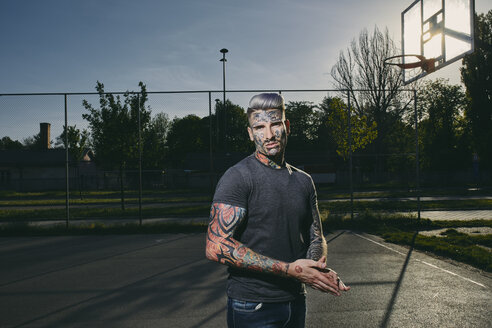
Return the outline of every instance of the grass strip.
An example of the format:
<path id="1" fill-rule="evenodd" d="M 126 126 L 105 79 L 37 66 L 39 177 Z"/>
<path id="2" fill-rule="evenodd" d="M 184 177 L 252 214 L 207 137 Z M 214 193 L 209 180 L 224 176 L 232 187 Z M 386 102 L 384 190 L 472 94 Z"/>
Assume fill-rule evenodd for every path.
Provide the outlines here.
<path id="1" fill-rule="evenodd" d="M 412 246 L 420 250 L 431 252 L 435 254 L 453 259 L 465 263 L 469 264 L 485 271 L 492 272 L 492 253 L 486 249 L 477 246 L 483 242 L 490 245 L 492 238 L 492 234 L 483 238 L 487 239 L 478 241 L 474 238 L 470 238 L 457 237 L 452 235 L 443 237 L 418 235 L 412 245 L 413 232 L 392 232 L 382 234 L 382 237 L 388 242 Z"/>

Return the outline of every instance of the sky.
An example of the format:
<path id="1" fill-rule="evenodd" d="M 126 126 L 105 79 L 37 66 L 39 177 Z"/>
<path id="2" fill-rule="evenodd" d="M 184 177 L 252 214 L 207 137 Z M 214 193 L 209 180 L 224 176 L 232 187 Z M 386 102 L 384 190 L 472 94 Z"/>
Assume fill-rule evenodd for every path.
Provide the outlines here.
<path id="1" fill-rule="evenodd" d="M 363 29 L 387 28 L 391 37 L 399 44 L 401 36 L 401 12 L 411 4 L 412 0 L 346 0 L 342 1 L 320 0 L 138 0 L 0 0 L 0 39 L 2 44 L 0 54 L 0 94 L 14 93 L 93 92 L 97 81 L 103 82 L 107 91 L 138 90 L 138 81 L 145 82 L 148 91 L 222 90 L 222 66 L 220 48 L 227 48 L 226 87 L 231 90 L 274 89 L 329 89 L 333 87 L 330 71 L 338 56 Z M 59 113 L 64 101 L 54 97 L 0 97 L 0 137 L 7 135 L 18 139 L 37 133 L 40 121 L 51 122 L 56 134 L 64 117 Z M 459 71 L 460 63 L 448 66 L 433 74 L 432 78 L 440 77 L 449 78 L 452 84 L 460 83 Z M 169 104 L 181 101 L 176 96 L 175 100 L 163 99 L 159 101 L 171 117 L 193 113 L 194 109 L 184 104 L 181 109 L 171 109 Z M 475 0 L 476 13 L 482 13 L 492 9 L 492 0 Z M 82 109 L 78 108 L 70 116 L 82 125 L 80 118 Z M 69 105 L 80 107 L 81 98 L 71 97 Z M 23 127 L 26 120 L 32 122 L 30 126 Z"/>

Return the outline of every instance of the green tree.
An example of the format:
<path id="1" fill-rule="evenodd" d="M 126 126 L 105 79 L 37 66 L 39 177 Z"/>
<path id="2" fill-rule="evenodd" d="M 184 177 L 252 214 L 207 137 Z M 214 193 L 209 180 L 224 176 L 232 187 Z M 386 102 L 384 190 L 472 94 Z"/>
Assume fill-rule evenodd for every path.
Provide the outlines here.
<path id="1" fill-rule="evenodd" d="M 23 149 L 24 147 L 24 145 L 20 142 L 17 140 L 12 140 L 10 137 L 6 136 L 0 139 L 0 150 L 14 150 Z"/>
<path id="2" fill-rule="evenodd" d="M 65 148 L 65 131 L 69 132 L 68 133 L 68 146 L 69 152 L 72 157 L 74 161 L 78 162 L 82 159 L 84 152 L 88 148 L 89 144 L 89 132 L 85 129 L 81 131 L 75 126 L 77 125 L 71 126 L 69 125 L 67 130 L 64 126 L 64 131 L 56 138 L 55 147 Z"/>
<path id="3" fill-rule="evenodd" d="M 290 120 L 291 124 L 290 129 L 290 134 L 288 140 L 289 150 L 292 151 L 312 150 L 314 147 L 318 138 L 317 132 L 321 123 L 314 104 L 308 101 L 291 101 L 286 104 L 286 118 Z"/>
<path id="4" fill-rule="evenodd" d="M 463 134 L 461 120 L 462 114 L 467 103 L 465 95 L 462 89 L 459 85 L 450 85 L 445 79 L 436 79 L 438 80 L 425 82 L 424 87 L 418 92 L 418 103 L 422 110 L 423 118 L 420 125 L 421 162 L 423 169 L 438 170 L 448 170 L 462 168 L 466 163 L 466 159 L 470 159 L 470 156 L 462 153 L 467 150 L 458 148 L 459 143 L 459 138 Z"/>
<path id="5" fill-rule="evenodd" d="M 338 154 L 336 153 L 337 145 L 333 133 L 327 123 L 328 117 L 332 111 L 331 106 L 331 102 L 333 98 L 329 97 L 325 97 L 322 101 L 317 107 L 316 116 L 317 116 L 316 121 L 318 122 L 317 127 L 316 133 L 317 138 L 315 141 L 314 149 L 325 152 L 329 153 L 330 157 L 338 157 Z"/>
<path id="6" fill-rule="evenodd" d="M 162 169 L 165 164 L 167 153 L 167 149 L 166 142 L 168 133 L 171 126 L 171 121 L 166 113 L 158 113 L 152 118 L 148 128 L 143 135 L 143 149 L 145 150 L 143 153 L 143 167 L 150 169 Z"/>
<path id="7" fill-rule="evenodd" d="M 191 114 L 181 118 L 174 118 L 167 136 L 167 144 L 169 152 L 169 160 L 174 167 L 183 167 L 185 157 L 187 153 L 204 151 L 205 142 L 203 138 L 201 126 L 201 119 L 197 115 Z"/>
<path id="8" fill-rule="evenodd" d="M 335 88 L 343 92 L 343 96 L 350 95 L 353 112 L 367 122 L 370 127 L 374 121 L 377 127 L 377 137 L 371 145 L 371 149 L 375 155 L 388 154 L 390 145 L 388 143 L 390 136 L 398 132 L 396 122 L 402 120 L 409 109 L 405 100 L 406 93 L 400 93 L 403 86 L 401 70 L 393 66 L 384 65 L 384 59 L 398 54 L 398 50 L 387 29 L 383 33 L 376 26 L 371 34 L 365 29 L 360 32 L 358 39 L 354 39 L 347 50 L 340 52 L 339 58 L 331 71 L 331 75 L 335 82 Z M 388 163 L 379 156 L 376 165 L 377 171 L 381 171 L 386 168 Z"/>
<path id="9" fill-rule="evenodd" d="M 348 114 L 347 105 L 339 98 L 335 98 L 325 97 L 320 105 L 326 114 L 325 121 L 324 123 L 331 132 L 332 137 L 337 146 L 336 150 L 337 154 L 345 160 L 349 157 L 350 148 L 354 152 L 363 149 L 369 144 L 374 141 L 377 136 L 377 127 L 376 122 L 369 123 L 366 116 L 362 115 L 351 115 L 350 119 L 351 127 L 351 135 L 352 139 L 351 143 L 351 147 L 349 147 L 348 129 Z"/>
<path id="10" fill-rule="evenodd" d="M 147 131 L 151 116 L 150 109 L 145 107 L 147 99 L 146 86 L 141 82 L 139 83 L 140 91 L 138 94 L 127 92 L 121 97 L 109 93 L 105 93 L 103 83 L 98 81 L 96 85 L 96 89 L 99 95 L 99 108 L 95 107 L 85 100 L 83 100 L 83 105 L 86 109 L 89 112 L 81 116 L 89 122 L 89 127 L 91 132 L 92 146 L 95 152 L 96 160 L 104 167 L 110 169 L 119 169 L 119 174 L 121 197 L 121 208 L 125 209 L 124 200 L 124 181 L 123 183 L 124 172 L 128 164 L 136 168 L 139 154 L 139 134 L 138 117 L 140 111 L 140 125 L 143 133 Z"/>
<path id="11" fill-rule="evenodd" d="M 480 160 L 480 165 L 492 170 L 492 117 L 491 113 L 492 109 L 492 9 L 488 13 L 475 16 L 475 26 L 474 30 L 475 44 L 475 51 L 471 54 L 465 56 L 462 62 L 461 75 L 462 80 L 466 87 L 466 94 L 470 99 L 470 103 L 465 112 L 466 120 L 469 122 L 472 136 L 472 145 L 474 152 L 478 153 Z"/>
<path id="12" fill-rule="evenodd" d="M 188 153 L 202 153 L 210 151 L 210 139 L 212 142 L 212 148 L 213 152 L 236 152 L 243 153 L 252 151 L 255 148 L 249 140 L 247 129 L 247 116 L 245 110 L 241 107 L 227 100 L 225 108 L 220 100 L 216 100 L 215 109 L 215 113 L 210 117 L 208 116 L 201 118 L 195 115 L 188 115 L 182 118 L 174 118 L 170 125 L 170 127 L 166 142 L 168 152 L 167 161 L 174 167 L 183 167 L 184 161 Z"/>
<path id="13" fill-rule="evenodd" d="M 22 142 L 24 149 L 33 150 L 42 150 L 46 149 L 46 145 L 42 144 L 41 141 L 41 137 L 40 133 L 35 134 L 35 135 L 24 138 Z M 50 139 L 50 145 L 54 144 L 53 143 Z"/>
<path id="14" fill-rule="evenodd" d="M 406 172 L 413 172 L 415 168 L 415 134 L 414 121 L 407 122 L 402 120 L 394 119 L 393 122 L 393 129 L 391 129 L 386 140 L 388 155 L 386 158 L 387 168 L 390 173 L 403 174 Z"/>
<path id="15" fill-rule="evenodd" d="M 249 140 L 247 129 L 248 124 L 246 111 L 240 106 L 231 102 L 229 99 L 226 98 L 225 107 L 222 101 L 216 100 L 214 111 L 211 121 L 212 125 L 212 139 L 214 151 L 223 152 L 223 151 L 232 152 L 248 152 L 252 150 Z M 208 136 L 209 132 L 209 117 L 204 117 L 202 124 L 202 132 L 204 144 L 207 148 L 209 144 Z"/>

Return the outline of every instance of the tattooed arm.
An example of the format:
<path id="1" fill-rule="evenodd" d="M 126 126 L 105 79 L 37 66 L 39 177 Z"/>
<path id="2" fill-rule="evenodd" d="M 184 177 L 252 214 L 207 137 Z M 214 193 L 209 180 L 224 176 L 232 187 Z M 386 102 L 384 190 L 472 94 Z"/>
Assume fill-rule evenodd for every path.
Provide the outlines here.
<path id="1" fill-rule="evenodd" d="M 321 220 L 318 208 L 316 193 L 315 192 L 311 198 L 311 207 L 312 217 L 313 221 L 310 228 L 310 244 L 307 253 L 307 258 L 317 261 L 324 256 L 326 257 L 327 253 L 327 246 L 325 238 L 324 238 L 321 224 Z"/>
<path id="2" fill-rule="evenodd" d="M 211 221 L 208 228 L 206 248 L 206 255 L 208 259 L 224 264 L 264 272 L 273 273 L 286 276 L 289 268 L 289 263 L 275 260 L 257 253 L 252 250 L 233 238 L 234 232 L 246 215 L 246 209 L 220 203 L 213 203 L 211 210 Z"/>
<path id="3" fill-rule="evenodd" d="M 233 238 L 234 232 L 246 215 L 246 209 L 221 203 L 214 203 L 211 208 L 211 221 L 208 228 L 206 246 L 206 257 L 211 260 L 219 263 L 251 270 L 279 275 L 281 276 L 294 278 L 306 283 L 314 288 L 325 292 L 329 292 L 336 295 L 340 295 L 337 283 L 332 279 L 317 269 L 324 269 L 326 258 L 322 257 L 318 262 L 308 259 L 301 259 L 291 263 L 280 261 L 257 253 L 252 250 Z"/>
<path id="4" fill-rule="evenodd" d="M 307 253 L 307 258 L 312 260 L 326 262 L 327 250 L 327 244 L 323 234 L 321 222 L 321 218 L 319 212 L 317 198 L 313 183 L 313 193 L 311 197 L 311 209 L 312 213 L 313 221 L 310 228 L 310 244 Z M 331 269 L 325 267 L 320 271 L 326 273 L 326 277 L 337 284 L 337 293 L 331 293 L 336 295 L 340 295 L 340 291 L 346 291 L 350 290 L 350 287 L 345 285 L 336 272 Z"/>

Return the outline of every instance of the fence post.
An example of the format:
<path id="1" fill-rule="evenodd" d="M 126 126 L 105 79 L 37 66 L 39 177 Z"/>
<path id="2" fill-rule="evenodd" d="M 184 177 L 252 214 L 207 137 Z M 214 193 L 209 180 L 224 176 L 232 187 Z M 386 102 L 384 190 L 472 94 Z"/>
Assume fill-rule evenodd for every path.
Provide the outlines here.
<path id="1" fill-rule="evenodd" d="M 416 158 L 416 188 L 417 198 L 418 216 L 418 220 L 422 219 L 421 218 L 421 211 L 420 194 L 420 190 L 419 157 L 419 149 L 418 128 L 418 123 L 417 102 L 417 90 L 415 89 L 413 90 L 414 96 L 414 105 L 415 127 L 415 136 Z"/>
<path id="2" fill-rule="evenodd" d="M 220 143 L 219 145 L 220 140 L 219 138 L 220 126 L 219 113 L 218 106 L 219 108 L 218 103 L 219 99 L 215 99 L 215 105 L 216 123 L 216 153 L 220 148 Z"/>
<path id="3" fill-rule="evenodd" d="M 212 118 L 212 98 L 211 91 L 208 92 L 209 112 L 209 148 L 210 166 L 209 173 L 210 189 L 212 197 L 213 197 L 213 189 L 214 185 L 213 180 L 214 167 L 213 152 L 213 148 L 212 141 L 213 143 L 213 138 L 212 133 L 213 135 Z"/>
<path id="4" fill-rule="evenodd" d="M 140 95 L 141 94 L 137 93 L 137 102 L 138 124 L 138 132 L 139 162 L 139 196 L 138 200 L 139 204 L 139 225 L 142 226 L 142 149 L 141 128 L 141 124 L 140 103 Z"/>
<path id="5" fill-rule="evenodd" d="M 352 165 L 353 167 L 352 158 L 352 147 L 351 126 L 351 108 L 350 95 L 350 91 L 347 91 L 347 95 L 348 99 L 347 103 L 348 109 L 348 135 L 349 157 L 349 171 L 350 193 L 350 201 L 351 215 L 351 219 L 355 218 L 354 217 L 353 194 L 353 175 L 352 170 L 353 172 Z"/>
<path id="6" fill-rule="evenodd" d="M 68 123 L 67 102 L 67 94 L 64 94 L 64 107 L 65 129 L 65 162 L 66 194 L 66 228 L 70 227 L 69 226 L 69 219 L 70 221 L 69 212 L 69 154 L 68 133 Z"/>

